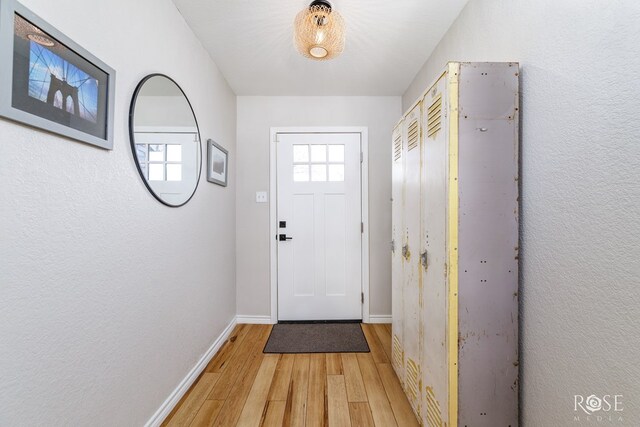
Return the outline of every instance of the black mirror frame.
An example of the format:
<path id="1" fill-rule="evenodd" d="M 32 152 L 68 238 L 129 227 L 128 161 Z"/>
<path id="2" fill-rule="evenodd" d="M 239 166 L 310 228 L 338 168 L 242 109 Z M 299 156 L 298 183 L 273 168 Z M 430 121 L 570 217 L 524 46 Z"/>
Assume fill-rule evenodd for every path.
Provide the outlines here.
<path id="1" fill-rule="evenodd" d="M 200 181 L 202 168 L 202 139 L 196 115 L 189 99 L 179 84 L 173 78 L 161 73 L 154 73 L 146 76 L 138 83 L 132 97 L 129 112 L 129 135 L 131 151 L 135 165 L 142 180 L 145 186 L 152 196 L 161 203 L 166 206 L 174 208 L 183 206 L 192 199 L 196 192 Z M 191 194 L 187 200 L 180 204 L 176 205 L 170 204 L 160 198 L 151 187 L 144 175 L 137 158 L 134 133 L 134 120 L 136 103 L 139 93 L 146 82 L 153 77 L 163 77 L 173 82 L 183 95 L 192 113 L 196 126 L 198 134 L 199 158 L 198 174 L 196 184 Z"/>

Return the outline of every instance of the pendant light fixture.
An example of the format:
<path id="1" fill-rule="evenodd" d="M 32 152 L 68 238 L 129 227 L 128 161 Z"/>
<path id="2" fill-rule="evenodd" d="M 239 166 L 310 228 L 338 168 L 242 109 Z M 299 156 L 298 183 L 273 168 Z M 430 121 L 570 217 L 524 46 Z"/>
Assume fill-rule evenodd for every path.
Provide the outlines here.
<path id="1" fill-rule="evenodd" d="M 328 0 L 314 0 L 309 7 L 299 12 L 295 19 L 294 38 L 297 49 L 305 57 L 316 60 L 326 60 L 334 58 L 342 53 L 344 49 L 345 40 L 344 29 L 344 22 L 340 14 L 333 9 Z"/>

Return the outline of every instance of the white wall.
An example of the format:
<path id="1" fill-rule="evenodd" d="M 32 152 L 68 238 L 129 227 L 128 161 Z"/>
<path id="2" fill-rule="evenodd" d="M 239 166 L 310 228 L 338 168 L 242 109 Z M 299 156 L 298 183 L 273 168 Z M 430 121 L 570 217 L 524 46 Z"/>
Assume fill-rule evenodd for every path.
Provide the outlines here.
<path id="1" fill-rule="evenodd" d="M 235 169 L 236 98 L 170 0 L 140 0 L 132 1 L 22 0 L 26 6 L 117 70 L 115 117 L 115 142 L 113 152 L 99 149 L 0 119 L 0 425 L 143 425 L 201 357 L 235 315 L 235 189 L 233 175 L 227 189 L 206 182 L 204 175 L 193 199 L 186 206 L 175 209 L 162 206 L 146 190 L 136 170 L 128 139 L 128 115 L 130 99 L 138 81 L 148 73 L 163 72 L 174 78 L 189 96 L 200 125 L 203 139 L 213 138 L 230 150 L 231 170 Z"/>
<path id="2" fill-rule="evenodd" d="M 369 131 L 369 188 L 370 256 L 370 314 L 375 315 L 391 315 L 390 258 L 391 220 L 391 156 L 390 141 L 392 128 L 401 115 L 401 98 L 397 97 L 263 97 L 240 96 L 238 100 L 238 117 L 237 211 L 237 306 L 239 315 L 256 316 L 266 316 L 270 314 L 269 204 L 255 204 L 255 191 L 269 191 L 269 147 L 270 127 L 302 126 L 367 126 Z"/>
<path id="3" fill-rule="evenodd" d="M 136 103 L 135 121 L 134 126 L 166 126 L 169 122 L 172 126 L 181 127 L 193 127 L 194 123 L 191 109 L 183 96 L 143 96 L 139 94 Z"/>
<path id="4" fill-rule="evenodd" d="M 595 0 L 473 0 L 467 5 L 403 96 L 404 108 L 409 106 L 449 60 L 480 61 L 519 61 L 521 65 L 522 112 L 521 325 L 521 374 L 523 426 L 587 425 L 584 413 L 574 413 L 574 394 L 623 394 L 625 424 L 637 425 L 640 420 L 640 365 L 638 359 L 640 320 L 640 146 L 638 138 L 638 101 L 640 97 L 640 4 L 632 0 L 601 1 Z M 573 423 L 573 415 L 581 415 L 580 423 Z"/>

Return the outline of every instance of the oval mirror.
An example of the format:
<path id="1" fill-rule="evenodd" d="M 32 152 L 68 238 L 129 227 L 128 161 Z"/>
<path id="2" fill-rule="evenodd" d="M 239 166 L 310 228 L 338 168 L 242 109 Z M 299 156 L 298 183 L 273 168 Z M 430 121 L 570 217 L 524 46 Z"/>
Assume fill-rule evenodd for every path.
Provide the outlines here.
<path id="1" fill-rule="evenodd" d="M 131 105 L 129 122 L 131 146 L 138 170 L 146 186 L 156 199 L 168 206 L 175 207 L 181 206 L 188 202 L 195 192 L 199 181 L 201 168 L 201 149 L 199 129 L 191 106 L 185 94 L 175 81 L 165 75 L 153 74 L 144 78 L 136 88 Z"/>

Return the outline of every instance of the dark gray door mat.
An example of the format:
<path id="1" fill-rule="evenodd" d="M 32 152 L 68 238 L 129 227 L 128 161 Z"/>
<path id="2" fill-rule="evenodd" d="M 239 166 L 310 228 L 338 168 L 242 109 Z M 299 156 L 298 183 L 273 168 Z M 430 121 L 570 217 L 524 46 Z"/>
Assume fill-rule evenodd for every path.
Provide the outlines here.
<path id="1" fill-rule="evenodd" d="M 369 348 L 361 327 L 359 323 L 280 323 L 273 326 L 271 333 L 263 352 L 268 353 L 333 353 L 370 352 Z"/>

